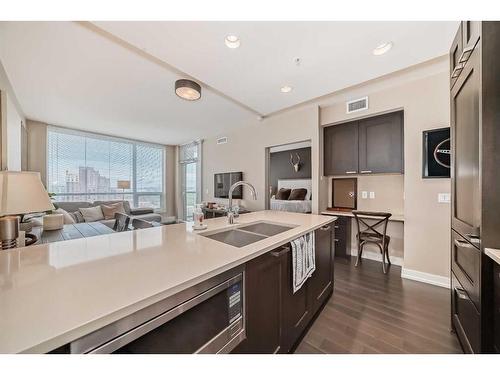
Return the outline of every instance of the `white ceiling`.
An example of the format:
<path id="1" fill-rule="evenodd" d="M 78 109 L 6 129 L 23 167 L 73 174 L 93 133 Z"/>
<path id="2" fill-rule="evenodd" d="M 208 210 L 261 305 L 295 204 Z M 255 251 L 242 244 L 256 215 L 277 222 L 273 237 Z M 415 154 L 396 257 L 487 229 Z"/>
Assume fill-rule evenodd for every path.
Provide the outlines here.
<path id="1" fill-rule="evenodd" d="M 28 118 L 89 130 L 170 144 L 182 143 L 192 139 L 223 134 L 255 122 L 258 113 L 265 115 L 367 80 L 446 54 L 459 22 L 163 22 L 95 22 L 96 26 L 121 39 L 123 43 L 76 23 L 68 22 L 0 22 L 0 57 L 22 107 Z M 195 102 L 186 102 L 176 97 L 173 90 L 174 80 L 191 75 L 204 86 L 202 100 Z M 385 41 L 393 41 L 394 48 L 383 56 L 372 56 L 372 48 Z M 224 37 L 229 34 L 239 35 L 241 48 L 231 50 L 224 45 Z M 281 94 L 280 87 L 284 85 L 294 86 L 290 94 Z M 147 53 L 138 55 L 130 45 Z M 296 56 L 302 60 L 299 67 L 293 62 Z"/>

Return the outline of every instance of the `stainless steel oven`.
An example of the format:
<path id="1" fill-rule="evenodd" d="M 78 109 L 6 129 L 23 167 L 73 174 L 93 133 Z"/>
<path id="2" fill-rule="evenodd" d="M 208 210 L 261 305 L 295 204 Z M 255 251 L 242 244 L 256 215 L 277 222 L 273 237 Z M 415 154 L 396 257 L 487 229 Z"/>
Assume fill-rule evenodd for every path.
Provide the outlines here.
<path id="1" fill-rule="evenodd" d="M 107 353 L 152 354 L 209 353 L 228 353 L 245 339 L 244 292 L 244 268 L 239 268 L 224 273 L 139 311 L 75 341 L 70 344 L 70 353 Z"/>

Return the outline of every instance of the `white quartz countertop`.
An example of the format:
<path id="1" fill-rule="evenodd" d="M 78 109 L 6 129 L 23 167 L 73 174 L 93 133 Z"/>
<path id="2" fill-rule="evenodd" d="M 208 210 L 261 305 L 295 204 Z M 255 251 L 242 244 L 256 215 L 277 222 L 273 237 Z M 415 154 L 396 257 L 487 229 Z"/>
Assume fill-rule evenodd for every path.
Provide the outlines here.
<path id="1" fill-rule="evenodd" d="M 485 248 L 485 254 L 495 261 L 496 263 L 500 264 L 500 249 Z"/>
<path id="2" fill-rule="evenodd" d="M 39 245 L 0 252 L 0 353 L 38 353 L 50 351 L 156 302 L 241 264 L 310 231 L 334 221 L 336 217 L 273 211 L 261 211 L 241 215 L 234 227 L 242 224 L 263 221 L 297 226 L 287 231 L 240 248 L 235 247 L 204 237 L 198 234 L 230 227 L 225 217 L 207 220 L 208 229 L 197 233 L 193 231 L 189 223 L 172 225 Z"/>

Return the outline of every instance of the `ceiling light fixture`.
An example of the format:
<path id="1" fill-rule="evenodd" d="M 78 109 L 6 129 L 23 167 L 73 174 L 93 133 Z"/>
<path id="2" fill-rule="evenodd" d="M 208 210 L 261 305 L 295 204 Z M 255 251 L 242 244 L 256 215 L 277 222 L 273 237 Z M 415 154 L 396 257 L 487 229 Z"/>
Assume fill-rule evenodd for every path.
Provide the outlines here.
<path id="1" fill-rule="evenodd" d="M 175 82 L 175 93 L 181 98 L 189 101 L 193 101 L 197 100 L 201 98 L 201 86 L 197 83 L 191 80 L 185 79 L 180 79 Z"/>
<path id="2" fill-rule="evenodd" d="M 280 88 L 280 91 L 283 93 L 289 93 L 294 89 L 290 86 L 285 85 Z"/>
<path id="3" fill-rule="evenodd" d="M 373 51 L 373 55 L 380 56 L 378 55 L 382 55 L 386 53 L 392 48 L 393 44 L 392 42 L 386 42 L 377 46 Z"/>
<path id="4" fill-rule="evenodd" d="M 239 47 L 240 45 L 240 40 L 237 36 L 233 35 L 227 35 L 225 39 L 225 43 L 228 48 L 234 49 Z"/>

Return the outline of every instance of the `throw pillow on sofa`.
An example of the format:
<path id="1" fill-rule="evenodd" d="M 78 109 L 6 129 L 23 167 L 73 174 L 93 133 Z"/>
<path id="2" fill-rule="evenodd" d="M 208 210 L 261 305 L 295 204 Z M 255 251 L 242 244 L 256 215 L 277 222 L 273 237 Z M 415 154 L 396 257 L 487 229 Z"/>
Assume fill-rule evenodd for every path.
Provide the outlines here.
<path id="1" fill-rule="evenodd" d="M 81 223 L 85 222 L 83 216 L 80 211 L 70 212 L 69 214 L 73 219 L 75 222 L 76 223 Z"/>
<path id="2" fill-rule="evenodd" d="M 54 211 L 57 214 L 62 214 L 64 219 L 64 224 L 74 224 L 76 221 L 74 219 L 68 212 L 61 208 L 59 208 Z"/>
<path id="3" fill-rule="evenodd" d="M 94 206 L 96 207 L 84 208 L 80 208 L 79 210 L 84 218 L 85 222 L 93 222 L 97 221 L 104 220 L 104 216 L 102 210 L 100 206 Z"/>
<path id="4" fill-rule="evenodd" d="M 115 213 L 119 213 L 126 214 L 126 211 L 125 211 L 123 202 L 118 202 L 116 203 L 109 204 L 107 205 L 103 205 L 105 204 L 100 205 L 102 212 L 104 216 L 104 219 L 108 220 L 109 219 L 114 219 L 115 215 Z"/>

